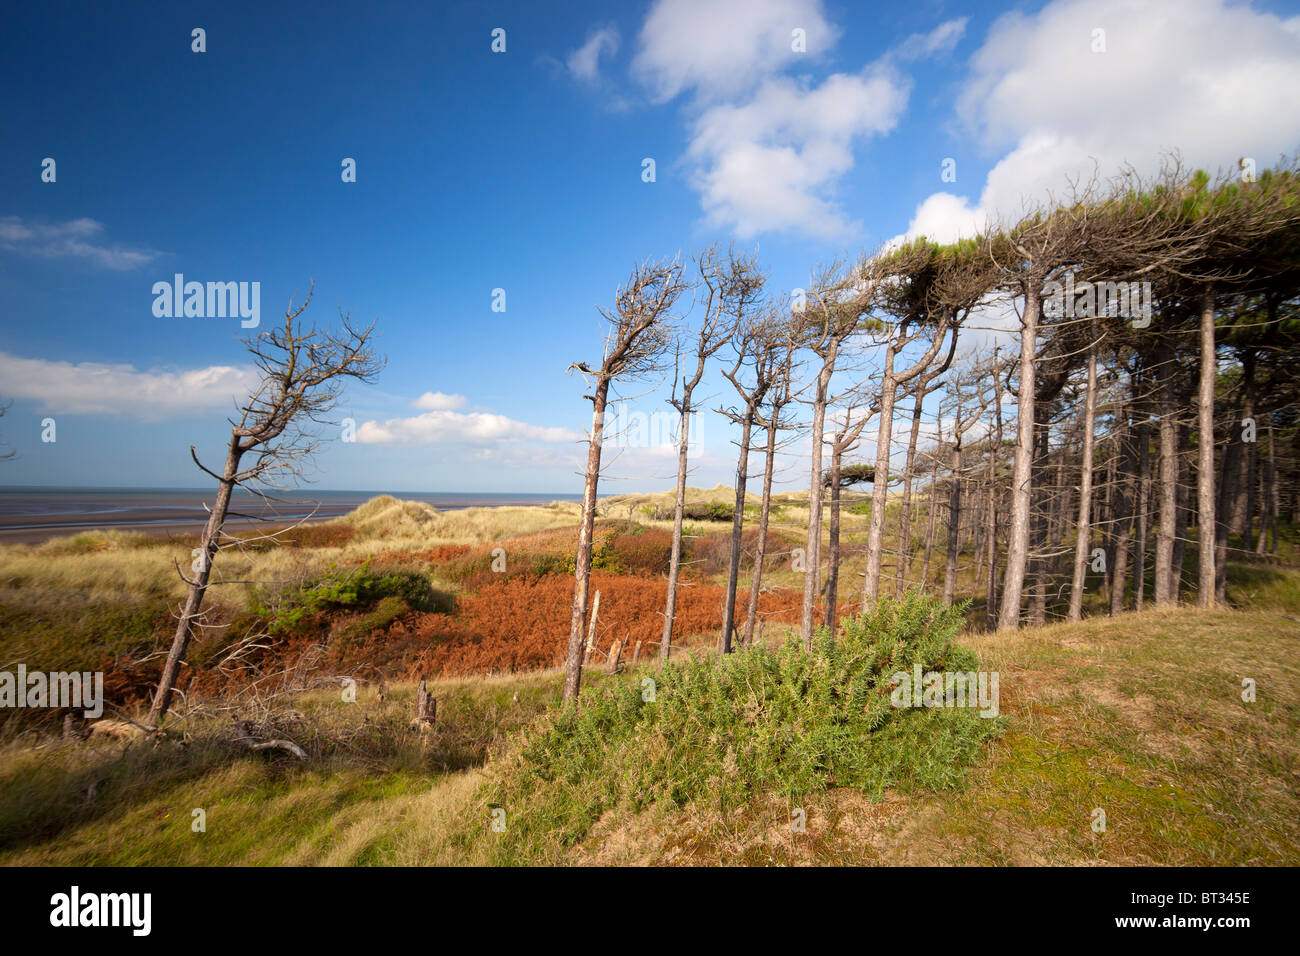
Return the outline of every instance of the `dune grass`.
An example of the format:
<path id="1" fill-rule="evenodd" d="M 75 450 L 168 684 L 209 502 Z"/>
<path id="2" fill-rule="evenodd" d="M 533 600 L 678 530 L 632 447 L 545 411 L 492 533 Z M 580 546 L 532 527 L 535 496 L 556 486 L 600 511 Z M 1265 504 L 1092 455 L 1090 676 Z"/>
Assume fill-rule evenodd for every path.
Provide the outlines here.
<path id="1" fill-rule="evenodd" d="M 990 742 L 960 788 L 933 791 L 888 787 L 878 793 L 840 786 L 795 796 L 770 785 L 739 801 L 663 801 L 605 806 L 569 843 L 509 829 L 524 822 L 507 807 L 505 835 L 491 830 L 492 808 L 515 771 L 487 756 L 558 700 L 558 672 L 436 682 L 443 744 L 406 732 L 412 689 L 394 687 L 383 704 L 365 690 L 356 705 L 341 705 L 336 694 L 312 694 L 298 706 L 328 734 L 369 722 L 395 743 L 316 753 L 307 764 L 225 751 L 194 728 L 183 756 L 113 743 L 90 748 L 54 744 L 38 752 L 11 740 L 0 764 L 0 863 L 180 863 L 477 864 L 501 862 L 627 863 L 1180 864 L 1291 864 L 1300 863 L 1300 655 L 1300 622 L 1275 611 L 1200 611 L 1183 608 L 966 638 L 985 668 L 999 671 L 1005 733 Z M 207 810 L 207 832 L 193 834 L 191 811 Z M 1257 681 L 1256 703 L 1240 700 L 1245 676 Z M 598 696 L 606 678 L 593 672 L 585 692 Z M 619 678 L 639 688 L 649 667 Z M 1106 831 L 1092 829 L 1096 808 L 1106 811 Z M 804 833 L 790 826 L 795 809 L 807 820 Z M 92 800 L 83 788 L 103 780 Z"/>
<path id="2" fill-rule="evenodd" d="M 307 761 L 244 752 L 229 740 L 230 716 L 200 710 L 173 726 L 170 739 L 157 745 L 62 742 L 36 727 L 0 727 L 0 864 L 368 864 L 605 863 L 1300 864 L 1300 574 L 1288 565 L 1296 545 L 1288 531 L 1281 559 L 1236 556 L 1229 566 L 1229 599 L 1238 610 L 1164 609 L 995 635 L 968 628 L 961 638 L 1000 679 L 1005 733 L 982 744 L 978 761 L 931 760 L 965 767 L 962 783 L 947 790 L 915 773 L 884 775 L 866 787 L 827 775 L 824 786 L 793 785 L 781 772 L 757 773 L 729 743 L 757 732 L 743 721 L 715 738 L 645 721 L 636 713 L 642 679 L 660 676 L 646 663 L 615 679 L 591 670 L 584 683 L 592 721 L 567 738 L 546 737 L 559 698 L 560 674 L 553 672 L 436 681 L 440 727 L 433 737 L 409 729 L 414 687 L 361 688 L 357 703 L 345 703 L 337 690 L 299 695 L 277 719 L 310 753 Z M 172 599 L 170 559 L 186 560 L 185 543 L 110 532 L 0 550 L 0 656 L 19 660 L 38 651 L 68 667 L 90 642 L 98 652 L 128 649 Z M 478 544 L 573 527 L 574 506 L 445 513 L 381 498 L 360 511 L 348 535 L 321 534 L 334 544 L 232 553 L 231 568 L 293 579 L 344 560 L 453 544 Z M 767 672 L 741 654 L 716 669 L 707 634 L 681 672 L 705 688 Z M 673 755 L 697 763 L 674 798 L 637 796 L 637 769 Z M 865 515 L 845 520 L 849 545 L 865 526 Z M 780 655 L 781 628 L 768 627 L 768 654 Z M 494 804 L 506 810 L 506 832 L 491 829 Z M 547 742 L 537 759 L 521 763 L 522 747 Z M 1256 702 L 1240 699 L 1246 678 L 1256 681 Z M 773 571 L 771 584 L 799 583 L 800 576 Z M 964 568 L 959 590 L 974 591 L 973 568 Z M 1096 581 L 1090 581 L 1089 608 L 1102 611 Z M 908 738 L 922 756 L 936 736 Z M 703 716 L 717 718 L 716 697 L 705 695 Z M 800 504 L 795 495 L 781 505 L 792 522 Z M 194 832 L 194 809 L 205 810 L 206 831 Z M 1106 812 L 1106 830 L 1093 829 L 1097 809 Z M 781 727 L 759 722 L 768 743 Z M 843 580 L 855 581 L 851 549 Z M 807 824 L 801 832 L 790 825 L 796 810 Z M 566 773 L 578 783 L 552 789 Z"/>

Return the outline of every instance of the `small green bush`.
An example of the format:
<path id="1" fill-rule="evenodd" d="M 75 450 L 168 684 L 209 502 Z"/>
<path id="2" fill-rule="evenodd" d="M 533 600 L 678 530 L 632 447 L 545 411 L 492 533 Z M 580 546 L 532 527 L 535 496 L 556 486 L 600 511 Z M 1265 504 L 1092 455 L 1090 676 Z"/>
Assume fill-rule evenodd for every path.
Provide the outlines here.
<path id="1" fill-rule="evenodd" d="M 408 607 L 419 611 L 449 613 L 454 609 L 454 596 L 434 589 L 424 575 L 408 570 L 394 570 L 381 573 L 371 572 L 368 560 L 359 567 L 345 572 L 332 566 L 328 575 L 288 592 L 271 593 L 256 591 L 251 598 L 251 610 L 266 620 L 268 629 L 272 634 L 296 630 L 309 615 L 339 607 L 367 608 L 390 596 L 400 598 Z"/>
<path id="2" fill-rule="evenodd" d="M 796 798 L 832 787 L 851 787 L 878 797 L 887 786 L 906 791 L 957 786 L 985 739 L 997 733 L 1001 723 L 970 708 L 897 709 L 890 704 L 890 675 L 919 663 L 923 670 L 976 670 L 976 655 L 952 642 L 962 622 L 962 610 L 912 592 L 901 601 L 883 600 L 876 610 L 844 621 L 843 632 L 834 642 L 823 629 L 810 652 L 793 638 L 776 651 L 750 646 L 720 659 L 694 658 L 671 662 L 654 676 L 609 681 L 583 695 L 582 705 L 557 711 L 526 734 L 515 754 L 499 763 L 497 776 L 486 795 L 487 804 L 512 808 L 509 840 L 497 842 L 503 854 L 578 841 L 604 812 L 617 807 L 635 812 L 653 805 L 702 802 L 724 813 L 748 802 L 757 791 L 772 790 Z M 653 700 L 644 692 L 654 680 Z"/>
<path id="3" fill-rule="evenodd" d="M 734 514 L 734 507 L 730 504 L 714 502 L 706 502 L 693 504 L 689 503 L 684 506 L 683 513 L 684 520 L 716 522 L 732 522 Z M 674 520 L 675 514 L 675 504 L 654 508 L 652 516 L 655 520 L 666 521 Z"/>

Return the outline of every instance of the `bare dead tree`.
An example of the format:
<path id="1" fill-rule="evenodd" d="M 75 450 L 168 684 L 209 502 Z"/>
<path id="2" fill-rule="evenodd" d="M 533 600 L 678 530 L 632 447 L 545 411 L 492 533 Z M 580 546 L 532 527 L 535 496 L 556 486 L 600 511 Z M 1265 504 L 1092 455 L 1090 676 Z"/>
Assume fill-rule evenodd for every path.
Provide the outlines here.
<path id="1" fill-rule="evenodd" d="M 981 370 L 976 366 L 953 375 L 948 382 L 953 412 L 948 518 L 947 527 L 948 534 L 943 601 L 950 604 L 954 601 L 960 551 L 959 534 L 961 513 L 963 470 L 962 456 L 964 435 L 980 421 L 990 402 L 988 390 L 983 384 Z M 966 415 L 964 410 L 973 404 L 979 406 Z"/>
<path id="2" fill-rule="evenodd" d="M 724 601 L 721 641 L 721 653 L 731 653 L 735 623 L 734 619 L 739 571 L 747 484 L 753 429 L 760 416 L 760 410 L 767 394 L 775 384 L 774 353 L 770 343 L 779 333 L 779 327 L 772 312 L 768 310 L 760 316 L 743 316 L 733 341 L 736 345 L 736 361 L 731 368 L 723 370 L 723 374 L 732 385 L 741 401 L 739 407 L 721 408 L 719 412 L 741 427 L 738 455 L 727 586 Z M 752 365 L 754 373 L 752 383 L 742 380 L 742 367 Z"/>
<path id="3" fill-rule="evenodd" d="M 844 456 L 855 448 L 865 427 L 878 411 L 878 405 L 866 411 L 854 421 L 855 406 L 850 405 L 844 408 L 843 427 L 831 434 L 831 467 L 824 480 L 831 494 L 828 545 L 827 578 L 825 592 L 824 622 L 833 640 L 836 632 L 838 619 L 837 613 L 839 570 L 841 555 L 841 497 L 844 486 L 867 480 L 866 468 L 855 470 L 846 476 L 843 467 Z M 870 473 L 874 481 L 874 469 Z"/>
<path id="4" fill-rule="evenodd" d="M 640 379 L 660 370 L 672 337 L 672 311 L 686 288 L 678 261 L 638 263 L 625 285 L 617 291 L 613 310 L 599 309 L 609 327 L 602 359 L 595 369 L 584 362 L 569 366 L 582 374 L 594 390 L 584 397 L 593 403 L 593 418 L 589 438 L 583 502 L 575 566 L 575 586 L 565 667 L 564 702 L 576 701 L 580 688 L 583 657 L 583 641 L 591 563 L 597 491 L 601 464 L 605 413 L 611 388 L 615 381 Z"/>
<path id="5" fill-rule="evenodd" d="M 763 576 L 763 565 L 766 554 L 778 431 L 784 427 L 783 411 L 794 399 L 792 387 L 796 346 L 793 332 L 787 324 L 784 328 L 777 326 L 765 342 L 766 353 L 760 365 L 771 379 L 765 415 L 761 408 L 755 415 L 755 423 L 766 430 L 765 457 L 758 529 L 745 624 L 742 640 L 745 645 L 753 643 Z"/>
<path id="6" fill-rule="evenodd" d="M 371 348 L 374 325 L 362 328 L 353 324 L 350 315 L 341 313 L 341 332 L 302 327 L 298 320 L 312 299 L 314 282 L 300 307 L 287 309 L 283 327 L 263 332 L 246 343 L 261 377 L 258 386 L 230 421 L 231 429 L 224 466 L 219 473 L 204 466 L 191 445 L 190 456 L 202 471 L 217 481 L 217 493 L 189 577 L 176 568 L 189 587 L 149 714 L 149 726 L 158 728 L 170 707 L 179 669 L 195 631 L 202 626 L 201 606 L 210 582 L 214 556 L 232 543 L 223 532 L 234 488 L 241 487 L 265 498 L 265 489 L 299 479 L 303 464 L 311 459 L 320 444 L 312 426 L 326 424 L 347 380 L 372 381 L 384 364 Z M 244 466 L 245 458 L 254 455 L 252 465 Z"/>
<path id="7" fill-rule="evenodd" d="M 951 363 L 957 335 L 954 333 L 948 358 L 945 362 L 922 372 L 910 390 L 914 403 L 902 483 L 902 494 L 900 502 L 898 544 L 896 553 L 895 596 L 900 599 L 904 591 L 905 579 L 910 570 L 912 555 L 911 502 L 914 479 L 917 448 L 920 432 L 925 397 L 939 387 L 936 380 L 945 373 Z"/>
<path id="8" fill-rule="evenodd" d="M 751 274 L 757 272 L 757 264 L 749 259 L 736 257 L 733 250 L 721 261 L 715 247 L 709 247 L 696 262 L 704 291 L 704 312 L 700 326 L 691 337 L 696 366 L 688 378 L 684 374 L 680 379 L 681 391 L 678 395 L 676 376 L 670 403 L 679 414 L 678 463 L 667 594 L 660 652 L 661 662 L 670 658 L 682 546 L 682 535 L 686 490 L 690 420 L 695 411 L 694 392 L 702 379 L 708 362 L 733 336 L 736 325 L 736 316 L 744 311 L 749 293 Z"/>
<path id="9" fill-rule="evenodd" d="M 824 437 L 826 409 L 830 399 L 830 385 L 842 347 L 851 335 L 859 329 L 862 318 L 869 310 L 876 287 L 869 260 L 846 272 L 837 263 L 821 270 L 815 275 L 806 306 L 792 315 L 792 322 L 799 331 L 800 339 L 819 359 L 812 398 L 811 449 L 811 469 L 804 587 L 801 609 L 800 635 L 805 647 L 811 649 L 813 643 L 817 576 L 820 564 L 823 487 L 822 474 L 822 446 Z"/>

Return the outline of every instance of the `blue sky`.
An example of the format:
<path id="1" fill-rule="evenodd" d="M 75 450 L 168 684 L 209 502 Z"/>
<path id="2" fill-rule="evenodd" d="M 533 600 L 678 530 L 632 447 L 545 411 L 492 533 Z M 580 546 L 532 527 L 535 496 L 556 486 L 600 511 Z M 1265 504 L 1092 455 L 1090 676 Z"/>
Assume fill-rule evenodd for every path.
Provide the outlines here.
<path id="1" fill-rule="evenodd" d="M 0 35 L 0 182 L 0 402 L 9 402 L 0 437 L 17 458 L 0 464 L 0 485 L 203 486 L 186 447 L 218 457 L 232 399 L 249 381 L 239 319 L 154 316 L 153 284 L 182 272 L 187 280 L 259 282 L 263 328 L 316 279 L 310 316 L 324 325 L 342 308 L 378 324 L 388 365 L 374 387 L 351 387 L 337 413 L 358 422 L 361 442 L 330 441 L 311 476 L 319 487 L 339 489 L 574 492 L 590 408 L 568 364 L 600 357 L 599 313 L 639 258 L 694 254 L 713 240 L 758 250 L 776 294 L 806 285 L 810 267 L 912 231 L 947 239 L 1049 187 L 1081 163 L 1155 165 L 1160 149 L 1181 148 L 1193 163 L 1218 167 L 1252 155 L 1264 166 L 1295 149 L 1300 123 L 1300 32 L 1294 3 L 1082 1 L 1002 7 L 976 3 L 840 4 L 811 0 L 659 0 L 653 3 L 211 4 L 156 9 L 137 4 L 8 5 Z M 704 415 L 695 485 L 728 481 L 735 465 L 728 426 Z M 657 449 L 627 449 L 608 491 L 665 487 L 671 468 Z M 628 388 L 635 408 L 665 415 L 664 389 Z M 356 183 L 340 180 L 344 158 L 356 159 Z M 705 385 L 715 407 L 727 395 L 714 377 Z M 491 51 L 493 29 L 505 29 L 506 52 Z M 56 420 L 56 442 L 40 441 L 46 418 Z M 192 51 L 193 28 L 205 30 L 206 52 Z M 44 158 L 55 159 L 55 182 L 41 181 Z M 492 311 L 493 289 L 505 289 L 505 312 Z M 644 158 L 655 159 L 655 182 L 642 181 Z M 955 160 L 956 182 L 940 177 L 946 158 Z M 804 31 L 804 51 L 792 50 L 793 29 Z"/>

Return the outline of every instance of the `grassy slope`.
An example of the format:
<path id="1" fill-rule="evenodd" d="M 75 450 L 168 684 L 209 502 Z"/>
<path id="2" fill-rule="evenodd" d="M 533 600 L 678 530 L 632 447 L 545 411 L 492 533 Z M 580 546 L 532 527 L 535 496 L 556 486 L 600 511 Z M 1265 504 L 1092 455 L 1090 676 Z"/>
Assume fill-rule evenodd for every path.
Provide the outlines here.
<path id="1" fill-rule="evenodd" d="M 1204 613 L 1187 608 L 965 639 L 1001 677 L 1002 710 L 1011 723 L 962 791 L 930 796 L 888 795 L 878 803 L 840 789 L 806 805 L 807 833 L 791 833 L 789 803 L 773 796 L 725 819 L 700 809 L 605 816 L 588 839 L 562 854 L 570 862 L 1300 863 L 1300 808 L 1296 796 L 1300 707 L 1296 649 L 1300 639 L 1300 572 L 1256 563 L 1230 566 L 1230 600 L 1249 610 Z M 301 767 L 199 746 L 151 753 L 117 744 L 32 748 L 19 740 L 0 746 L 0 863 L 473 863 L 488 859 L 474 825 L 487 814 L 479 789 L 488 748 L 558 699 L 559 677 L 553 673 L 438 682 L 441 734 L 431 742 L 403 732 L 414 689 L 397 687 L 383 703 L 363 688 L 360 703 L 341 709 L 334 694 L 299 701 L 302 712 L 348 742 Z M 152 547 L 129 548 L 159 576 L 143 588 L 127 555 L 55 544 L 0 553 L 0 592 L 42 606 L 47 594 L 98 591 L 111 600 L 169 591 L 167 564 Z M 430 514 L 379 501 L 353 518 L 396 550 L 493 539 L 520 528 L 561 527 L 573 521 L 566 508 Z M 250 560 L 265 572 L 290 558 L 310 565 L 376 547 L 369 533 L 340 549 Z M 1257 703 L 1240 702 L 1241 678 L 1258 681 Z M 207 833 L 192 833 L 190 811 L 207 810 Z M 1106 833 L 1091 830 L 1092 810 L 1107 813 Z M 855 514 L 845 522 L 851 539 L 866 520 Z M 19 644 L 34 632 L 0 625 Z M 790 500 L 784 520 L 798 524 L 798 501 Z M 132 620 L 111 632 L 139 630 Z"/>
<path id="2" fill-rule="evenodd" d="M 1277 611 L 1203 612 L 1184 608 L 971 639 L 986 667 L 1000 671 L 1002 711 L 1011 723 L 962 791 L 872 801 L 840 789 L 806 806 L 807 833 L 793 834 L 787 801 L 773 796 L 726 818 L 695 808 L 630 817 L 612 812 L 562 860 L 601 863 L 869 863 L 1272 864 L 1300 862 L 1300 805 L 1296 785 L 1300 731 L 1300 622 Z M 0 863 L 199 864 L 260 863 L 476 863 L 487 857 L 471 822 L 488 812 L 476 790 L 484 774 L 475 768 L 430 774 L 413 754 L 406 768 L 376 773 L 360 756 L 336 756 L 308 770 L 253 758 L 205 761 L 153 783 L 132 783 L 82 810 L 85 820 L 66 829 L 47 828 L 44 842 L 8 842 Z M 555 697 L 559 675 L 547 674 L 443 684 L 445 733 L 477 741 L 455 763 L 472 763 L 488 740 L 518 725 Z M 33 801 L 31 767 L 6 758 L 0 781 L 0 823 L 17 824 L 19 788 Z M 360 706 L 408 714 L 410 690 L 405 688 L 381 705 L 364 695 Z M 202 806 L 208 813 L 207 833 L 191 833 L 190 810 Z M 1242 677 L 1258 681 L 1258 701 L 1247 705 L 1240 700 Z M 46 802 L 69 786 L 61 775 L 51 774 Z M 96 772 L 102 776 L 122 747 L 109 745 Z M 1106 810 L 1106 832 L 1092 832 L 1093 808 Z"/>

